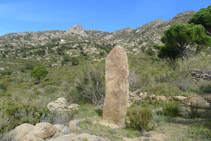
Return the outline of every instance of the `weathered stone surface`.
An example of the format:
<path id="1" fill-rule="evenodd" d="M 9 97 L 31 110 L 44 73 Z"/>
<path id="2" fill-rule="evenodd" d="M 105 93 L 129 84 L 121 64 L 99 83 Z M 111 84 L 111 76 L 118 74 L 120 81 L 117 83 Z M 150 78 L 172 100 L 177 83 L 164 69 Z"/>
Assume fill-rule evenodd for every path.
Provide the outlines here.
<path id="1" fill-rule="evenodd" d="M 10 131 L 9 135 L 12 140 L 21 141 L 25 138 L 25 136 L 31 132 L 34 128 L 34 126 L 30 124 L 25 123 L 25 124 L 20 125 L 15 128 L 14 130 Z"/>
<path id="2" fill-rule="evenodd" d="M 125 122 L 126 113 L 128 101 L 129 93 L 129 85 L 128 80 L 129 72 L 128 61 L 127 56 L 124 50 L 121 46 L 115 46 L 112 50 L 107 57 L 106 62 L 106 71 L 105 75 L 106 79 L 106 94 L 104 103 L 103 114 L 103 120 L 117 124 L 122 126 Z"/>
<path id="3" fill-rule="evenodd" d="M 68 107 L 68 110 L 73 111 L 74 110 L 78 110 L 80 107 L 80 105 L 73 103 L 74 104 L 70 104 Z"/>
<path id="4" fill-rule="evenodd" d="M 57 129 L 54 125 L 51 124 L 46 122 L 41 122 L 43 123 L 37 123 L 35 127 L 33 132 L 34 132 L 35 137 L 43 138 L 44 139 L 52 136 L 56 133 Z"/>
<path id="5" fill-rule="evenodd" d="M 157 96 L 156 99 L 163 102 L 167 101 L 167 98 L 164 96 Z"/>
<path id="6" fill-rule="evenodd" d="M 185 101 L 186 99 L 186 97 L 182 96 L 173 96 L 173 100 L 174 99 L 178 101 Z"/>
<path id="7" fill-rule="evenodd" d="M 57 128 L 57 130 L 56 134 L 51 138 L 57 138 L 57 137 L 65 135 L 70 133 L 71 132 L 69 128 L 69 127 L 66 126 L 61 124 L 55 124 L 57 125 L 53 125 Z"/>
<path id="8" fill-rule="evenodd" d="M 81 130 L 82 129 L 78 126 L 80 122 L 82 122 L 86 120 L 84 119 L 74 119 L 76 120 L 71 120 L 69 124 L 69 127 L 72 132 L 76 132 Z"/>
<path id="9" fill-rule="evenodd" d="M 30 124 L 25 123 L 23 124 L 18 126 L 13 130 L 12 130 L 5 136 L 3 140 L 8 141 L 12 140 L 13 141 L 45 141 L 41 138 L 37 137 L 35 137 L 33 131 L 35 127 L 36 126 L 34 126 Z"/>
<path id="10" fill-rule="evenodd" d="M 187 105 L 190 106 L 201 108 L 209 108 L 210 106 L 210 105 L 203 97 L 199 96 L 192 96 L 190 97 L 189 97 L 187 101 Z"/>
<path id="11" fill-rule="evenodd" d="M 53 112 L 54 111 L 63 113 L 68 111 L 67 102 L 65 98 L 58 98 L 56 101 L 50 102 L 47 106 L 49 110 Z"/>

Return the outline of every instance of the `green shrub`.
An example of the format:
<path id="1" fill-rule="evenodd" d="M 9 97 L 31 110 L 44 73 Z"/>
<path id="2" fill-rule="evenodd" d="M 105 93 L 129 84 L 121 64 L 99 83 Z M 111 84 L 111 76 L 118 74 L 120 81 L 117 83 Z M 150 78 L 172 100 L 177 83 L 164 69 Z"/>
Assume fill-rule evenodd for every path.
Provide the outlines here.
<path id="1" fill-rule="evenodd" d="M 127 115 L 129 119 L 129 122 L 126 122 L 126 126 L 129 128 L 133 128 L 133 129 L 142 131 L 145 130 L 149 131 L 151 128 L 150 129 L 149 124 L 152 118 L 152 111 L 147 108 L 143 108 L 145 109 L 135 109 L 128 111 Z"/>
<path id="2" fill-rule="evenodd" d="M 70 59 L 69 55 L 65 55 L 64 54 L 63 59 L 61 63 L 63 65 L 69 62 L 70 60 Z"/>
<path id="3" fill-rule="evenodd" d="M 2 79 L 0 85 L 0 89 L 5 90 L 3 91 L 7 90 L 7 89 L 10 85 L 10 79 L 6 77 Z"/>
<path id="4" fill-rule="evenodd" d="M 31 76 L 38 80 L 39 81 L 41 80 L 39 79 L 46 77 L 48 73 L 48 72 L 45 67 L 39 66 L 36 67 L 35 66 L 31 73 Z"/>
<path id="5" fill-rule="evenodd" d="M 79 63 L 78 59 L 74 57 L 70 59 L 70 60 L 72 64 L 72 66 L 77 66 Z"/>
<path id="6" fill-rule="evenodd" d="M 97 70 L 92 70 L 94 71 L 85 72 L 83 78 L 79 80 L 77 84 L 76 83 L 76 88 L 77 94 L 79 101 L 89 102 L 95 105 L 99 105 L 103 104 L 105 95 L 105 81 L 104 74 L 101 74 L 101 72 Z"/>
<path id="7" fill-rule="evenodd" d="M 1 117 L 0 128 L 0 134 L 2 134 L 9 131 L 17 126 L 22 124 L 25 123 L 35 124 L 42 121 L 48 121 L 48 122 L 52 121 L 53 117 L 54 117 L 53 114 L 50 113 L 46 107 L 44 108 L 40 107 L 37 105 L 36 104 L 32 105 L 28 105 L 20 103 L 18 104 L 14 103 L 14 101 L 8 101 L 3 104 L 3 107 L 1 107 L 1 111 L 3 112 L 3 116 Z M 2 122 L 3 121 L 5 122 Z"/>
<path id="8" fill-rule="evenodd" d="M 10 71 L 3 71 L 5 72 L 1 72 L 2 77 L 3 76 L 7 75 L 11 75 L 13 73 Z"/>
<path id="9" fill-rule="evenodd" d="M 4 90 L 5 92 L 7 89 L 7 88 L 4 84 L 0 83 L 0 89 Z"/>
<path id="10" fill-rule="evenodd" d="M 204 93 L 211 93 L 211 83 L 209 82 L 203 82 L 201 86 L 200 87 L 200 91 Z"/>
<path id="11" fill-rule="evenodd" d="M 171 117 L 175 117 L 179 116 L 180 111 L 179 107 L 179 103 L 177 102 L 169 102 L 165 103 L 163 107 L 164 115 L 167 116 Z"/>

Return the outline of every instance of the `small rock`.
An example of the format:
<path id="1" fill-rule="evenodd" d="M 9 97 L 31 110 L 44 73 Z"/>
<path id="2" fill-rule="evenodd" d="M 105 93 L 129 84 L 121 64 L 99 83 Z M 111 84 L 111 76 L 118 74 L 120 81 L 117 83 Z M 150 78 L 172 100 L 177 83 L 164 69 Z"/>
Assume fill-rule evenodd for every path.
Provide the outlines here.
<path id="1" fill-rule="evenodd" d="M 145 99 L 147 97 L 147 93 L 145 91 L 144 93 L 140 93 L 139 96 L 140 97 L 143 99 Z"/>
<path id="2" fill-rule="evenodd" d="M 185 101 L 186 99 L 186 97 L 182 96 L 173 96 L 173 100 L 174 99 L 178 101 Z"/>
<path id="3" fill-rule="evenodd" d="M 156 98 L 155 94 L 154 94 L 149 97 L 152 99 L 156 99 Z"/>
<path id="4" fill-rule="evenodd" d="M 76 104 L 72 103 L 74 104 L 70 104 L 68 107 L 68 110 L 72 111 L 73 110 L 78 110 L 80 107 L 80 105 Z"/>
<path id="5" fill-rule="evenodd" d="M 140 93 L 140 89 L 138 89 L 133 92 L 135 94 L 136 94 Z"/>
<path id="6" fill-rule="evenodd" d="M 44 139 L 52 136 L 56 133 L 57 129 L 55 126 L 49 123 L 45 122 L 40 122 L 42 123 L 37 123 L 35 127 L 33 132 L 36 137 L 42 138 Z"/>
<path id="7" fill-rule="evenodd" d="M 167 101 L 167 98 L 164 96 L 157 96 L 156 99 L 163 102 Z"/>
<path id="8" fill-rule="evenodd" d="M 78 124 L 83 121 L 85 121 L 85 119 L 77 119 L 75 120 L 71 120 L 69 124 L 69 127 L 72 132 L 76 132 L 82 129 L 79 127 L 78 128 Z"/>

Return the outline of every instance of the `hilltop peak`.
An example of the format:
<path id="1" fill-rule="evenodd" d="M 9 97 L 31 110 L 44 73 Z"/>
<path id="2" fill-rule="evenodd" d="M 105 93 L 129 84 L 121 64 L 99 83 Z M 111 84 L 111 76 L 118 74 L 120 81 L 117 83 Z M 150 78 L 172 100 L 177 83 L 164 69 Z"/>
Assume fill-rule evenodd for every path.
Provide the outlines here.
<path id="1" fill-rule="evenodd" d="M 66 31 L 67 34 L 70 34 L 71 33 L 79 35 L 83 37 L 87 37 L 87 35 L 83 29 L 84 28 L 80 25 L 75 25 L 73 26 Z"/>
<path id="2" fill-rule="evenodd" d="M 75 32 L 79 31 L 83 30 L 83 29 L 82 25 L 78 25 L 80 24 L 76 25 L 75 25 L 71 27 L 66 31 L 69 32 L 74 32 L 77 31 Z"/>

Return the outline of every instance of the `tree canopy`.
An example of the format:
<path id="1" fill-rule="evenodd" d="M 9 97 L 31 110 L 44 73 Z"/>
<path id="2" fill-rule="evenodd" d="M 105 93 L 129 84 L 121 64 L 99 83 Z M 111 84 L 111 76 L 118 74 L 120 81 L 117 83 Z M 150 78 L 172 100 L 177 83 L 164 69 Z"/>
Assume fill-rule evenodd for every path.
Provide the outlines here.
<path id="1" fill-rule="evenodd" d="M 209 6 L 207 7 L 209 8 L 205 8 L 199 9 L 201 10 L 197 12 L 189 21 L 189 23 L 199 24 L 203 25 L 206 30 L 206 32 L 210 37 L 211 35 L 211 5 Z"/>
<path id="2" fill-rule="evenodd" d="M 35 66 L 31 73 L 31 76 L 38 80 L 39 82 L 41 78 L 45 78 L 47 76 L 48 72 L 45 67 L 39 66 L 36 67 Z"/>
<path id="3" fill-rule="evenodd" d="M 195 52 L 195 54 L 197 54 L 204 48 L 210 45 L 211 38 L 205 34 L 205 30 L 203 26 L 202 25 L 184 24 L 174 24 L 176 25 L 172 25 L 169 29 L 165 31 L 164 35 L 161 39 L 161 40 L 164 44 L 164 46 L 162 47 L 160 47 L 160 51 L 158 56 L 162 58 L 167 58 L 171 60 L 171 62 L 174 62 L 177 58 L 182 57 L 183 59 L 186 58 L 190 57 L 190 54 Z"/>

